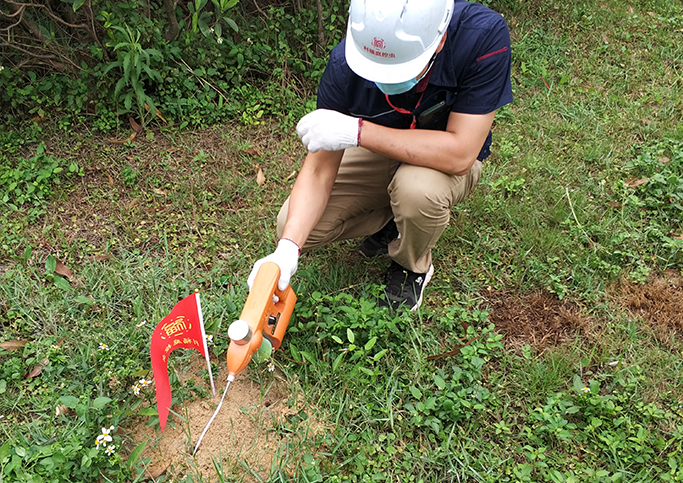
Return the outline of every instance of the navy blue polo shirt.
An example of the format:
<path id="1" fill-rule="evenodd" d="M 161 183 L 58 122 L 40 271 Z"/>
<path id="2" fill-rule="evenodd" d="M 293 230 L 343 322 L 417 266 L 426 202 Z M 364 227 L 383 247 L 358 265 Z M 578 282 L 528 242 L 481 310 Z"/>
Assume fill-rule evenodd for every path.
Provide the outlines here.
<path id="1" fill-rule="evenodd" d="M 346 38 L 332 50 L 329 61 L 318 88 L 317 108 L 330 109 L 349 115 L 362 118 L 387 127 L 408 129 L 413 121 L 413 115 L 417 120 L 417 128 L 445 130 L 450 112 L 473 114 L 487 114 L 513 101 L 510 78 L 511 60 L 511 45 L 508 27 L 502 16 L 486 7 L 463 0 L 455 0 L 453 17 L 450 22 L 444 48 L 436 57 L 424 92 L 419 92 L 417 87 L 404 94 L 390 96 L 391 103 L 398 108 L 408 110 L 413 114 L 400 113 L 389 105 L 385 96 L 374 83 L 360 77 L 349 68 L 344 55 Z M 478 158 L 483 159 L 488 156 L 491 139 L 490 134 Z"/>

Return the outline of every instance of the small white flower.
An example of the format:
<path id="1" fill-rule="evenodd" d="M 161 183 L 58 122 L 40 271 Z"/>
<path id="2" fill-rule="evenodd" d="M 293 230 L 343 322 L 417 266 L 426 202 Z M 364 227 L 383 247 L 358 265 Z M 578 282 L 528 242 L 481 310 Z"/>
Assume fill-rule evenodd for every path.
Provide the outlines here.
<path id="1" fill-rule="evenodd" d="M 51 348 L 53 349 L 57 349 L 60 347 L 55 344 L 51 344 Z"/>
<path id="2" fill-rule="evenodd" d="M 102 433 L 97 439 L 101 441 L 101 443 L 105 448 L 107 445 L 107 443 L 113 441 L 112 437 L 110 433 L 114 430 L 114 426 L 110 426 L 110 428 L 102 428 Z"/>
<path id="3" fill-rule="evenodd" d="M 115 450 L 115 445 L 111 445 L 105 450 L 106 454 L 110 455 L 114 454 Z"/>
<path id="4" fill-rule="evenodd" d="M 269 362 L 267 366 L 267 368 L 269 372 L 273 372 L 275 370 L 275 366 L 274 366 L 273 362 Z"/>
<path id="5" fill-rule="evenodd" d="M 148 380 L 142 379 L 136 384 L 139 384 L 140 387 L 143 388 L 148 386 L 151 385 L 151 380 Z"/>
<path id="6" fill-rule="evenodd" d="M 585 387 L 581 390 L 586 393 L 590 392 L 590 388 L 586 387 Z"/>
<path id="7" fill-rule="evenodd" d="M 103 343 L 100 343 L 99 345 L 99 349 L 102 350 L 109 351 L 110 349 L 110 348 L 107 344 Z"/>
<path id="8" fill-rule="evenodd" d="M 108 442 L 112 442 L 112 438 L 109 432 L 106 428 L 102 428 L 102 432 L 103 434 L 97 436 L 95 444 L 98 449 L 100 445 L 101 445 L 106 448 Z"/>
<path id="9" fill-rule="evenodd" d="M 147 323 L 147 320 L 143 320 L 137 324 L 136 327 L 141 327 Z"/>
<path id="10" fill-rule="evenodd" d="M 210 29 L 211 34 L 212 33 L 214 33 L 214 29 L 212 26 Z"/>
<path id="11" fill-rule="evenodd" d="M 218 45 L 219 44 L 222 44 L 223 42 L 223 40 L 220 36 L 217 40 Z"/>
<path id="12" fill-rule="evenodd" d="M 136 383 L 132 388 L 135 395 L 138 396 L 140 395 L 140 391 L 141 389 L 138 383 Z"/>
<path id="13" fill-rule="evenodd" d="M 208 343 L 212 343 L 213 341 L 213 335 L 208 335 L 207 334 L 206 339 Z"/>
<path id="14" fill-rule="evenodd" d="M 5 68 L 5 67 L 0 65 L 0 72 L 4 70 Z"/>

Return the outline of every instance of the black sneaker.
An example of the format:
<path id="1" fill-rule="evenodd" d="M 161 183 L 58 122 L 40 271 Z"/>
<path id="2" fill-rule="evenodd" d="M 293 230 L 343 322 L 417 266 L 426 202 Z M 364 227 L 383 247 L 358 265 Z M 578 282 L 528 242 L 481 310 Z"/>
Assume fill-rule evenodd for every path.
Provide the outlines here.
<path id="1" fill-rule="evenodd" d="M 398 230 L 393 219 L 392 219 L 379 231 L 372 235 L 364 239 L 359 248 L 360 253 L 366 257 L 370 258 L 389 253 L 388 252 L 388 247 L 389 243 L 398 237 Z"/>
<path id="2" fill-rule="evenodd" d="M 387 273 L 387 279 L 384 298 L 379 300 L 379 305 L 391 307 L 394 311 L 403 305 L 413 311 L 422 305 L 424 289 L 434 273 L 434 268 L 431 264 L 427 273 L 415 273 L 403 267 L 394 261 L 392 263 Z"/>

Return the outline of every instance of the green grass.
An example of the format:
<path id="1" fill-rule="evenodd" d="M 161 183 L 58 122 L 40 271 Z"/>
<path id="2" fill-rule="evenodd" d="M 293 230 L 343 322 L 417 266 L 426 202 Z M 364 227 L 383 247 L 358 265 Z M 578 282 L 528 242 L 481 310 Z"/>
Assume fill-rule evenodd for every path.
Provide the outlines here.
<path id="1" fill-rule="evenodd" d="M 503 0 L 489 4 L 505 14 L 512 31 L 514 104 L 499 111 L 494 132 L 494 153 L 472 198 L 453 210 L 452 222 L 434 252 L 437 273 L 420 314 L 394 316 L 374 306 L 387 260 L 366 261 L 355 255 L 355 242 L 344 242 L 305 254 L 292 284 L 300 299 L 281 353 L 274 356 L 293 392 L 301 390 L 316 419 L 327 423 L 325 432 L 307 431 L 305 421 L 292 417 L 276 423 L 281 435 L 300 435 L 279 450 L 269 481 L 534 482 L 624 482 L 683 481 L 683 378 L 680 333 L 671 328 L 668 339 L 643 319 L 630 314 L 608 288 L 622 280 L 641 284 L 669 269 L 683 268 L 683 146 L 681 57 L 682 4 L 668 1 L 628 3 L 539 0 L 531 2 Z M 275 124 L 254 126 L 217 126 L 193 133 L 161 129 L 129 146 L 117 146 L 76 130 L 69 138 L 49 137 L 28 127 L 21 141 L 6 134 L 3 143 L 14 147 L 0 162 L 18 169 L 34 156 L 67 169 L 41 180 L 27 205 L 10 191 L 16 209 L 0 213 L 0 319 L 4 340 L 30 339 L 22 350 L 0 352 L 0 472 L 7 481 L 132 481 L 143 461 L 125 462 L 134 445 L 118 432 L 114 443 L 125 450 L 110 458 L 92 448 L 102 426 L 131 427 L 134 417 L 154 402 L 151 393 L 132 398 L 130 386 L 150 371 L 148 343 L 151 330 L 179 298 L 200 287 L 209 331 L 223 333 L 242 308 L 251 263 L 274 247 L 276 214 L 304 152 L 295 138 Z M 532 343 L 516 351 L 488 325 L 487 301 L 503 293 L 525 294 L 541 290 L 578 304 L 591 325 L 560 344 L 540 351 Z M 191 469 L 162 477 L 159 481 L 237 481 L 250 472 L 235 461 L 217 461 L 215 474 L 199 476 Z M 206 396 L 200 388 L 174 381 L 174 395 L 179 401 Z M 45 264 L 51 253 L 76 273 L 68 283 Z M 57 403 L 74 407 L 75 417 L 54 416 Z M 46 357 L 49 361 L 37 377 L 24 377 Z M 223 358 L 226 339 L 218 338 L 212 350 Z M 257 164 L 265 170 L 266 185 L 256 185 Z M 426 358 L 455 349 L 455 355 L 433 361 Z M 18 175 L 0 179 L 3 192 Z M 45 137 L 45 153 L 35 151 L 39 137 Z M 645 185 L 629 187 L 633 180 L 647 178 Z"/>

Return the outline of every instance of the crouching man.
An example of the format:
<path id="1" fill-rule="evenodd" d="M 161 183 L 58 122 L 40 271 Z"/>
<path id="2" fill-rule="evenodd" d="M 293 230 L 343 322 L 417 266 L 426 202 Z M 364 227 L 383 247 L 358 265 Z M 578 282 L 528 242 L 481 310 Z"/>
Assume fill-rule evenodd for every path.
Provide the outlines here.
<path id="1" fill-rule="evenodd" d="M 449 222 L 451 207 L 465 199 L 479 181 L 483 161 L 490 153 L 492 123 L 497 109 L 513 101 L 510 80 L 511 48 L 508 28 L 502 16 L 486 7 L 463 0 L 351 0 L 346 39 L 334 48 L 318 88 L 317 109 L 301 119 L 296 128 L 308 152 L 290 196 L 280 210 L 277 223 L 279 244 L 272 254 L 256 262 L 248 281 L 250 286 L 261 263 L 272 260 L 281 267 L 280 289 L 285 289 L 296 270 L 301 251 L 344 239 L 366 237 L 359 250 L 368 257 L 388 253 L 391 260 L 382 304 L 414 310 L 421 306 L 425 288 L 434 273 L 432 250 Z"/>

